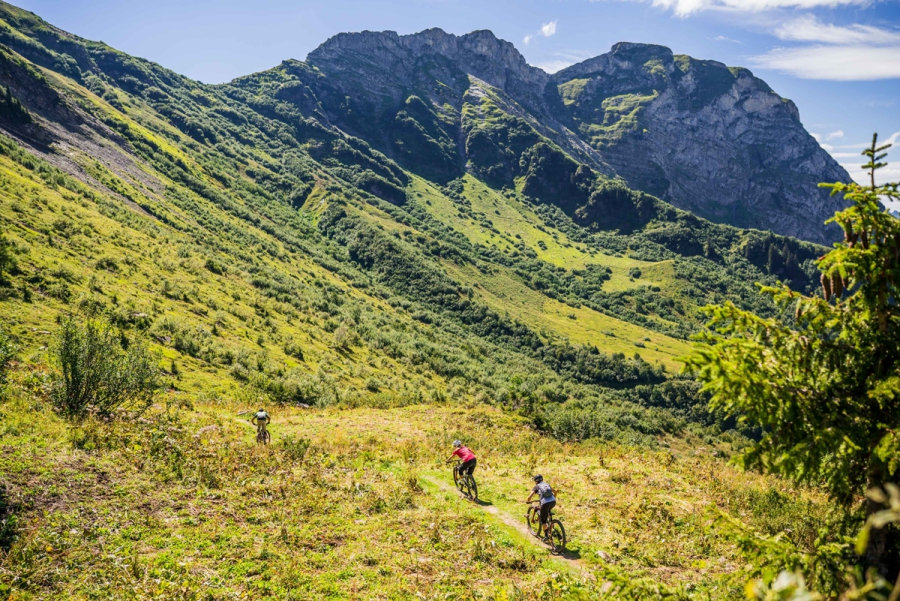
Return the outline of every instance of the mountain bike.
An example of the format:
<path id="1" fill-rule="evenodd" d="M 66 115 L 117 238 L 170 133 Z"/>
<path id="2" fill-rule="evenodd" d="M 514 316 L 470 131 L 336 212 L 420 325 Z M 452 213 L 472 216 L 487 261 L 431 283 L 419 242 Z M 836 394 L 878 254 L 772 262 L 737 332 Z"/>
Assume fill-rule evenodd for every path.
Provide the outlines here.
<path id="1" fill-rule="evenodd" d="M 264 429 L 257 425 L 257 431 L 256 442 L 259 444 L 268 445 L 271 440 L 271 436 L 267 428 Z"/>
<path id="2" fill-rule="evenodd" d="M 548 538 L 540 522 L 540 501 L 532 501 L 526 515 L 526 521 L 529 532 L 534 536 L 543 540 L 550 545 L 552 552 L 559 553 L 565 549 L 566 541 L 566 536 L 564 528 L 561 522 L 553 517 L 553 510 L 551 509 L 548 516 L 548 521 L 551 528 L 549 537 Z"/>
<path id="3" fill-rule="evenodd" d="M 461 460 L 457 460 L 453 470 L 453 474 L 454 482 L 458 490 L 464 495 L 474 501 L 476 501 L 478 497 L 477 485 L 473 476 L 468 472 L 462 475 L 458 472 L 463 462 Z"/>

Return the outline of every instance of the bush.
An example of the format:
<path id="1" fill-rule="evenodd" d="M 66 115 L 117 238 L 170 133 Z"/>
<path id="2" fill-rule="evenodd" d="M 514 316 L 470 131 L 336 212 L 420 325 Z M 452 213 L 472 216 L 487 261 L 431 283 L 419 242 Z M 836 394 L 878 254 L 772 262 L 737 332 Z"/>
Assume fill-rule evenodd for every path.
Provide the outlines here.
<path id="1" fill-rule="evenodd" d="M 4 272 L 9 273 L 15 268 L 15 262 L 12 252 L 12 244 L 4 237 L 0 235 L 0 281 L 2 281 Z"/>
<path id="2" fill-rule="evenodd" d="M 304 458 L 310 446 L 310 440 L 302 437 L 295 437 L 286 433 L 281 439 L 279 446 L 285 456 L 295 461 L 302 461 Z"/>
<path id="3" fill-rule="evenodd" d="M 52 357 L 60 371 L 54 378 L 53 400 L 58 410 L 68 417 L 78 419 L 93 411 L 104 417 L 121 408 L 142 411 L 150 405 L 155 394 L 161 388 L 160 373 L 157 359 L 142 339 L 129 340 L 109 323 L 93 319 L 79 320 L 70 316 L 63 321 L 52 349 Z"/>
<path id="4" fill-rule="evenodd" d="M 4 384 L 6 380 L 6 376 L 10 361 L 14 358 L 17 348 L 6 332 L 0 329 L 0 385 Z"/>
<path id="5" fill-rule="evenodd" d="M 304 361 L 304 355 L 303 350 L 299 342 L 297 342 L 290 337 L 284 344 L 284 351 L 287 356 L 295 358 L 301 361 Z"/>
<path id="6" fill-rule="evenodd" d="M 206 260 L 205 265 L 206 269 L 213 273 L 213 274 L 220 275 L 224 274 L 226 271 L 226 267 L 222 264 L 211 258 Z"/>

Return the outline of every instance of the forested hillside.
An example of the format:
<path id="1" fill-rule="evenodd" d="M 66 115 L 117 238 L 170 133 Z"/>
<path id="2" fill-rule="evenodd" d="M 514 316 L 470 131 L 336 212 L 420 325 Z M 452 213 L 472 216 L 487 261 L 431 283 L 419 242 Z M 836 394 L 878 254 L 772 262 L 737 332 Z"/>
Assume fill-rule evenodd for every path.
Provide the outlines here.
<path id="1" fill-rule="evenodd" d="M 285 378 L 311 383 L 298 399 L 308 402 L 372 388 L 389 395 L 443 389 L 454 378 L 460 392 L 504 402 L 515 372 L 529 383 L 513 394 L 565 400 L 578 387 L 588 399 L 604 395 L 600 388 L 658 384 L 674 371 L 673 357 L 687 349 L 683 341 L 702 320 L 696 308 L 710 302 L 760 303 L 753 282 L 787 279 L 806 286 L 819 248 L 790 239 L 710 224 L 600 174 L 570 156 L 532 124 L 503 110 L 503 94 L 482 83 L 466 93 L 479 96 L 480 117 L 470 116 L 469 125 L 502 142 L 503 164 L 435 174 L 441 162 L 397 135 L 394 142 L 422 159 L 423 173 L 406 170 L 362 140 L 332 126 L 304 77 L 325 78 L 317 68 L 295 62 L 221 86 L 206 86 L 106 47 L 57 31 L 27 12 L 5 7 L 3 78 L 11 104 L 6 114 L 4 230 L 18 260 L 5 305 L 21 324 L 34 324 L 78 306 L 118 314 L 123 325 L 148 329 L 177 362 L 187 362 L 182 388 L 190 389 L 194 372 L 215 374 L 219 386 L 253 381 L 283 392 Z M 21 325 L 12 329 L 36 348 L 41 341 Z M 408 112 L 414 114 L 422 100 L 409 96 Z M 593 228 L 598 214 L 616 223 Z M 434 378 L 432 385 L 412 385 L 416 378 Z M 442 139 L 437 129 L 423 141 Z M 361 123 L 378 124 L 355 111 Z"/>
<path id="2" fill-rule="evenodd" d="M 9 484 L 0 490 L 0 517 L 60 511 L 66 528 L 41 524 L 24 539 L 8 518 L 0 530 L 0 547 L 15 550 L 27 573 L 2 585 L 22 598 L 64 596 L 111 598 L 111 590 L 158 578 L 167 598 L 225 598 L 252 590 L 256 567 L 216 573 L 205 597 L 199 571 L 212 570 L 212 557 L 239 557 L 250 545 L 257 560 L 294 561 L 277 544 L 308 545 L 317 595 L 348 591 L 343 570 L 328 565 L 345 541 L 374 534 L 362 526 L 371 515 L 415 510 L 415 538 L 444 549 L 446 508 L 425 503 L 416 476 L 453 437 L 471 436 L 462 423 L 437 433 L 436 422 L 393 412 L 403 429 L 426 432 L 422 450 L 377 437 L 330 438 L 328 429 L 373 418 L 366 408 L 390 409 L 425 404 L 449 421 L 469 412 L 498 461 L 489 466 L 511 512 L 513 480 L 504 463 L 517 453 L 529 453 L 518 478 L 542 463 L 540 448 L 584 454 L 584 487 L 600 478 L 662 478 L 667 491 L 677 478 L 625 465 L 642 454 L 628 450 L 614 469 L 588 458 L 601 444 L 638 445 L 671 466 L 669 445 L 692 457 L 726 493 L 725 502 L 689 492 L 700 476 L 677 467 L 687 500 L 647 492 L 640 510 L 614 509 L 632 524 L 669 523 L 684 531 L 674 552 L 679 569 L 649 574 L 678 588 L 699 568 L 709 591 L 737 568 L 737 548 L 701 532 L 700 510 L 713 502 L 735 516 L 751 515 L 766 532 L 809 509 L 803 541 L 823 522 L 829 504 L 814 492 L 773 492 L 784 514 L 762 516 L 763 481 L 721 483 L 716 455 L 745 446 L 759 431 L 710 411 L 695 379 L 681 374 L 679 361 L 706 319 L 699 308 L 728 301 L 764 316 L 781 315 L 755 285 L 785 283 L 807 292 L 817 285 L 816 259 L 827 249 L 795 238 L 712 223 L 639 189 L 596 149 L 612 141 L 587 143 L 560 122 L 536 117 L 553 107 L 552 94 L 531 95 L 539 74 L 490 83 L 499 68 L 482 56 L 452 62 L 445 53 L 424 53 L 409 76 L 354 53 L 351 61 L 336 37 L 309 57 L 220 85 L 207 85 L 52 27 L 31 13 L 0 3 L 0 311 L 3 327 L 16 351 L 6 415 L 32 411 L 51 424 L 45 435 L 21 422 L 0 432 L 0 441 L 45 446 L 49 473 L 92 470 L 103 477 L 83 490 L 66 485 L 57 498 L 39 492 L 48 476 L 17 452 L 3 458 Z M 57 334 L 69 316 L 111 324 L 121 334 L 123 349 L 140 338 L 157 353 L 166 389 L 145 419 L 115 434 L 86 427 L 67 429 L 49 409 Z M 294 508 L 272 480 L 256 488 L 239 482 L 241 432 L 232 415 L 260 404 L 278 408 L 297 425 L 314 412 L 329 423 L 307 440 L 304 426 L 285 427 L 277 456 L 252 455 L 250 470 L 284 471 L 296 461 L 339 512 L 311 528 L 281 518 Z M 55 550 L 75 548 L 65 532 L 85 531 L 81 493 L 133 497 L 161 482 L 168 488 L 152 501 L 155 523 L 136 526 L 114 501 L 96 510 L 116 515 L 115 542 L 135 581 L 128 585 L 46 575 L 42 561 L 66 562 Z M 638 550 L 640 525 L 615 536 L 586 511 L 579 515 L 584 563 L 612 554 L 636 575 L 667 564 L 668 558 Z M 476 534 L 486 578 L 502 576 L 536 594 L 545 579 L 517 541 L 494 544 Z M 282 542 L 218 547 L 218 536 L 236 526 L 214 512 L 219 488 L 247 495 L 240 523 L 274 529 L 271 511 L 280 511 Z M 382 556 L 352 551 L 382 595 L 460 593 L 461 582 L 443 582 L 433 567 L 423 585 L 407 569 L 397 582 Z M 199 546 L 176 549 L 163 544 L 172 501 L 185 527 L 209 522 L 213 531 L 180 532 Z M 376 522 L 393 533 L 385 555 L 403 555 L 401 525 Z M 303 584 L 289 579 L 262 589 L 276 595 Z M 213 554 L 189 569 L 182 563 L 202 547 Z M 511 444 L 489 427 L 494 422 L 523 439 Z M 203 507 L 174 500 L 205 494 Z M 578 507 L 604 504 L 587 491 Z M 568 85 L 569 111 L 582 98 Z M 726 598 L 741 587 L 734 579 L 723 590 Z M 72 554 L 83 562 L 94 542 Z M 280 510 L 268 504 L 281 493 Z"/>

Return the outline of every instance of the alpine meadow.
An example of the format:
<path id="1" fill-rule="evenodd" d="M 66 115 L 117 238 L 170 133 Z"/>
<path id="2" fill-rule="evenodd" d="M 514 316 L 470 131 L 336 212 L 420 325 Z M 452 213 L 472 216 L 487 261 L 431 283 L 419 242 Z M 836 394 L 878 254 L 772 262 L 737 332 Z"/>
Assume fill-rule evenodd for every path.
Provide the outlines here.
<path id="1" fill-rule="evenodd" d="M 528 64 L 513 45 L 484 30 L 458 36 L 434 28 L 412 35 L 370 31 L 335 35 L 307 56 L 222 84 L 208 85 L 57 28 L 31 13 L 0 1 L 0 600 L 151 600 L 344 599 L 900 600 L 900 221 L 884 207 L 900 190 L 879 178 L 887 147 L 875 138 L 864 154 L 869 183 L 859 184 L 803 129 L 797 107 L 748 71 L 646 44 L 618 43 L 609 52 L 551 74 Z M 565 545 L 531 534 L 524 502 L 538 473 L 552 486 Z M 477 493 L 458 486 L 447 460 L 457 441 L 477 454 Z"/>

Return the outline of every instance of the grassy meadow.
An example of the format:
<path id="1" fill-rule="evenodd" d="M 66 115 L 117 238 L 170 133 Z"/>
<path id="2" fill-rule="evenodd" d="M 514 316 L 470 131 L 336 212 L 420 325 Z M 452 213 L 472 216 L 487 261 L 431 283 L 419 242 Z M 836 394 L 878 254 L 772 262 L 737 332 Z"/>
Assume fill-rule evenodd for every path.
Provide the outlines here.
<path id="1" fill-rule="evenodd" d="M 803 545 L 825 520 L 828 507 L 820 498 L 766 477 L 737 472 L 700 441 L 675 441 L 656 450 L 598 443 L 563 444 L 539 434 L 524 420 L 487 406 L 452 402 L 391 408 L 272 408 L 272 446 L 259 447 L 245 415 L 251 402 L 222 398 L 213 403 L 190 402 L 185 394 L 171 393 L 137 421 L 105 423 L 89 420 L 75 427 L 52 413 L 37 372 L 16 371 L 1 410 L 0 470 L 6 475 L 3 502 L 20 531 L 0 559 L 0 581 L 7 599 L 237 599 L 250 598 L 315 599 L 566 598 L 564 593 L 617 596 L 614 576 L 645 577 L 676 592 L 705 591 L 710 599 L 734 599 L 742 587 L 744 562 L 736 544 L 712 525 L 717 512 L 725 512 L 766 533 L 792 524 L 795 539 Z M 510 524 L 524 525 L 524 502 L 533 472 L 541 472 L 558 492 L 558 510 L 569 536 L 568 552 L 561 558 Z M 480 505 L 465 500 L 452 488 L 450 470 L 442 462 L 459 436 L 477 452 Z"/>

